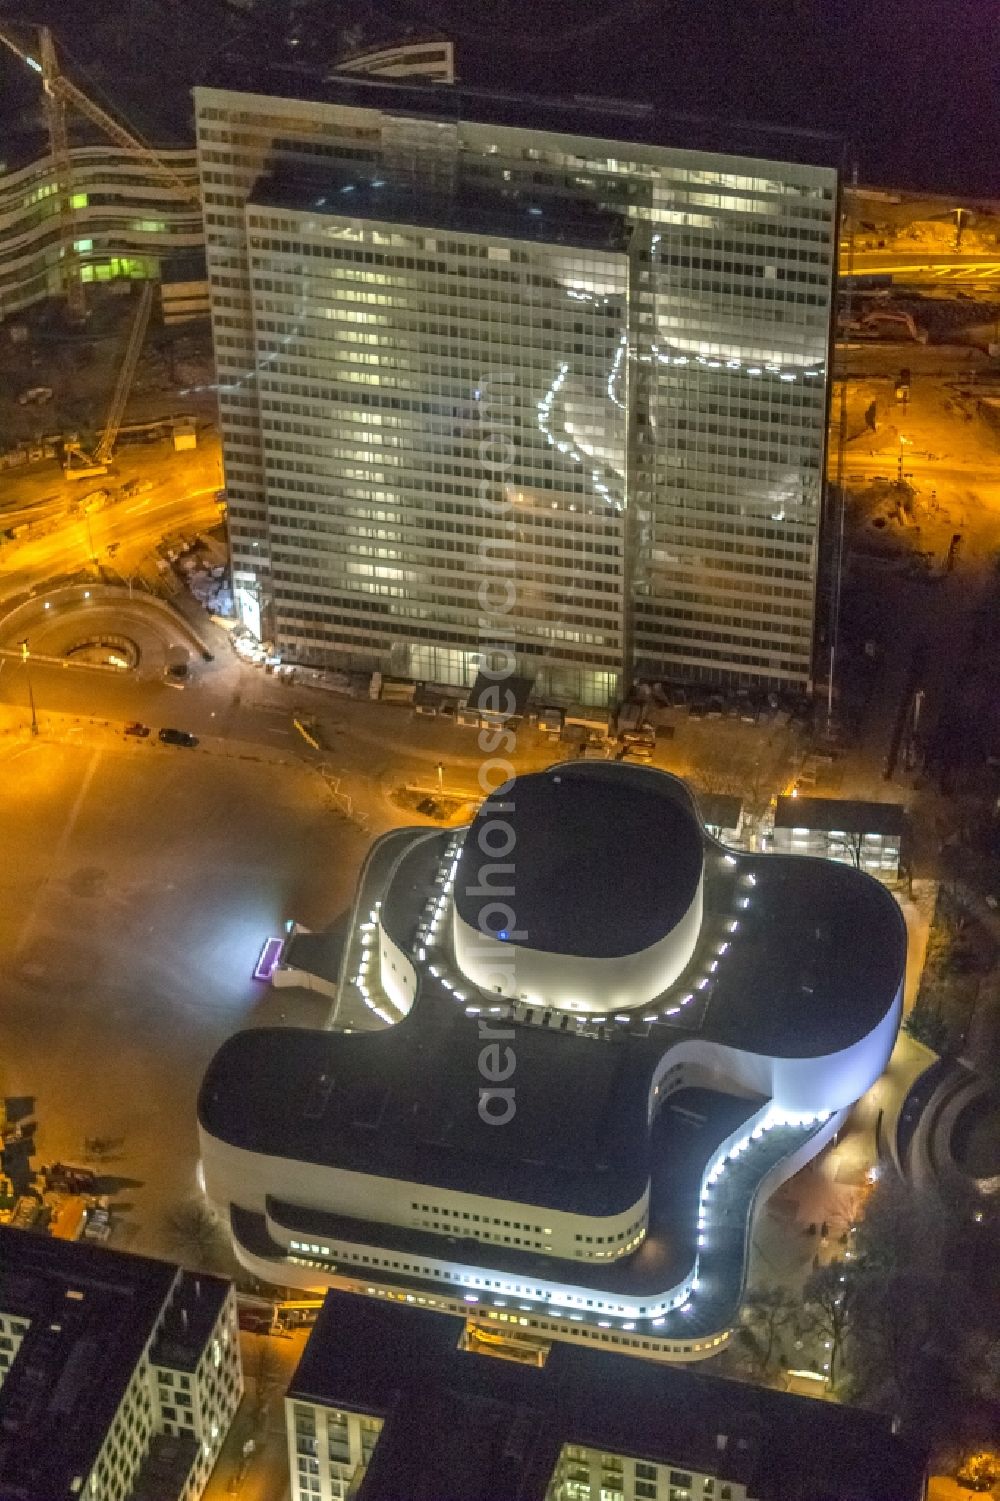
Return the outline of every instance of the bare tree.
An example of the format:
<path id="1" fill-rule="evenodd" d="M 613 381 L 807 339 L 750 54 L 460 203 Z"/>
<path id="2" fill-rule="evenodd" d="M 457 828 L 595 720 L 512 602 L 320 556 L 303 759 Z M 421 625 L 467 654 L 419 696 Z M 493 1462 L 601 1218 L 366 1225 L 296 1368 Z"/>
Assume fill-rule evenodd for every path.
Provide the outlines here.
<path id="1" fill-rule="evenodd" d="M 967 1454 L 987 1445 L 996 1428 L 996 1394 L 1000 1370 L 1000 1286 L 995 1275 L 1000 1253 L 1000 1214 L 970 1188 L 939 1180 L 936 1193 L 887 1176 L 879 1183 L 858 1226 L 849 1281 L 852 1291 L 847 1359 L 853 1400 L 891 1415 L 935 1453 L 934 1464 L 949 1471 Z"/>
<path id="2" fill-rule="evenodd" d="M 806 1283 L 803 1294 L 806 1310 L 806 1326 L 822 1337 L 829 1347 L 828 1382 L 831 1389 L 835 1389 L 839 1364 L 851 1328 L 857 1285 L 857 1279 L 851 1263 L 834 1260 L 814 1270 Z"/>
<path id="3" fill-rule="evenodd" d="M 193 1270 L 220 1272 L 229 1270 L 232 1258 L 228 1240 L 222 1225 L 215 1213 L 199 1198 L 184 1201 L 169 1211 L 165 1217 L 165 1227 L 172 1247 L 180 1260 Z"/>
<path id="4" fill-rule="evenodd" d="M 845 841 L 845 846 L 853 867 L 861 869 L 863 848 L 863 834 L 859 831 L 851 831 L 846 834 Z"/>
<path id="5" fill-rule="evenodd" d="M 760 1375 L 768 1374 L 780 1346 L 780 1333 L 793 1323 L 798 1311 L 798 1304 L 784 1288 L 777 1286 L 763 1286 L 749 1294 L 744 1305 L 744 1334 L 751 1351 Z"/>

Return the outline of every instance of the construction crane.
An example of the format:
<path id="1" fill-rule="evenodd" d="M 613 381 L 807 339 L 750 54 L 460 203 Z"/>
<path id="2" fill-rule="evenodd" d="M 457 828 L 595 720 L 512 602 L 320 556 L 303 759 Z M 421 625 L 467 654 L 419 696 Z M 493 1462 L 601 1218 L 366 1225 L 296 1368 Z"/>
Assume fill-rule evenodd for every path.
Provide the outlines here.
<path id="1" fill-rule="evenodd" d="M 73 220 L 71 167 L 64 99 L 54 84 L 59 76 L 52 35 L 48 27 L 40 30 L 40 51 L 45 111 L 56 178 L 62 254 L 62 275 L 69 314 L 74 321 L 82 322 L 87 315 L 83 287 L 75 244 Z"/>
<path id="2" fill-rule="evenodd" d="M 72 197 L 72 166 L 66 122 L 66 106 L 72 106 L 119 146 L 133 154 L 180 193 L 183 199 L 201 206 L 200 194 L 197 187 L 186 181 L 158 156 L 156 152 L 132 130 L 126 128 L 88 97 L 60 70 L 51 31 L 46 27 L 39 27 L 39 58 L 32 56 L 4 29 L 0 27 L 0 43 L 42 78 L 50 146 L 56 174 L 62 246 L 62 277 L 70 315 L 81 321 L 85 314 L 84 296 L 78 256 L 75 249 Z"/>
<path id="3" fill-rule="evenodd" d="M 64 442 L 64 469 L 68 478 L 82 478 L 105 473 L 116 442 L 151 314 L 153 298 L 153 282 L 147 281 L 143 286 L 129 333 L 125 350 L 102 433 L 92 455 L 85 452 L 77 439 Z"/>

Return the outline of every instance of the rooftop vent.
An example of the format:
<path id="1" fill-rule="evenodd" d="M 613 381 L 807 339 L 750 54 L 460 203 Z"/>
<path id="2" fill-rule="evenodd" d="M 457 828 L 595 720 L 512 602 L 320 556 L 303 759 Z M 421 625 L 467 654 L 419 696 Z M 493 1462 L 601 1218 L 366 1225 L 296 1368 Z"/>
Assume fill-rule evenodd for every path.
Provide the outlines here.
<path id="1" fill-rule="evenodd" d="M 313 1085 L 306 1099 L 302 1112 L 305 1119 L 316 1120 L 321 1118 L 327 1106 L 334 1082 L 333 1076 L 324 1072 L 319 1077 Z"/>

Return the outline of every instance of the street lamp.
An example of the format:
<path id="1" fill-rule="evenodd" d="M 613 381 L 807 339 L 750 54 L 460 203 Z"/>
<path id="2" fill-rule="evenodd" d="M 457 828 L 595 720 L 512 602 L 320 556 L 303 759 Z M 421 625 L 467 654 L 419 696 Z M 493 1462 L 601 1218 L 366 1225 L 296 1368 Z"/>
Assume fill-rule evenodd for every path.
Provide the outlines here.
<path id="1" fill-rule="evenodd" d="M 24 638 L 19 641 L 21 649 L 21 657 L 25 670 L 31 713 L 31 732 L 33 736 L 37 736 L 39 732 L 29 666 L 28 665 L 29 660 L 28 639 Z"/>
<path id="2" fill-rule="evenodd" d="M 910 476 L 904 476 L 903 466 L 904 460 L 904 445 L 908 445 L 912 446 L 912 440 L 899 433 L 898 437 L 899 447 L 899 451 L 897 467 L 897 485 L 901 488 L 904 483 L 904 479 Z"/>

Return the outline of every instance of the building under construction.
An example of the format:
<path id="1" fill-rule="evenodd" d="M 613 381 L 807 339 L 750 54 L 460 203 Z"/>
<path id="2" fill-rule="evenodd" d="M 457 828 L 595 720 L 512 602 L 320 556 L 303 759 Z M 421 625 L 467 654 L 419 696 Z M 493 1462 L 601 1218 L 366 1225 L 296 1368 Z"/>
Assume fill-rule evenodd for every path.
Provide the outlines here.
<path id="1" fill-rule="evenodd" d="M 84 316 L 87 284 L 156 279 L 176 286 L 177 295 L 165 292 L 164 315 L 208 313 L 204 284 L 204 242 L 195 153 L 190 147 L 153 148 L 75 85 L 60 68 L 51 34 L 3 29 L 0 42 L 25 68 L 39 74 L 45 125 L 10 133 L 0 165 L 0 321 L 48 298 L 64 294 L 73 317 Z"/>

